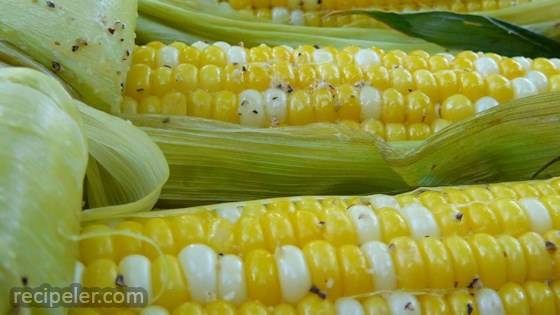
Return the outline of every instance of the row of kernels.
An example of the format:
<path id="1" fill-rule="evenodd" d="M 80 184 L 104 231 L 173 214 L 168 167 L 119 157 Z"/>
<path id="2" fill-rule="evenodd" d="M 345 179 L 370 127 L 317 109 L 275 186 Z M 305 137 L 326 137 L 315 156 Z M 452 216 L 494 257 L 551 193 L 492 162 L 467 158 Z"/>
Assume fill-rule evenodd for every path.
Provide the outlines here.
<path id="1" fill-rule="evenodd" d="M 460 12 L 485 11 L 508 7 L 530 2 L 532 0 L 468 0 L 470 1 L 457 0 L 427 1 L 421 2 L 410 0 L 401 1 L 357 0 L 305 0 L 301 1 L 297 0 L 229 0 L 228 2 L 235 10 L 252 9 L 263 9 L 277 7 L 283 7 L 291 9 L 301 9 L 305 11 L 320 11 L 341 10 L 357 8 L 373 8 L 396 12 L 407 11 L 430 10 L 440 10 Z"/>
<path id="2" fill-rule="evenodd" d="M 466 315 L 479 314 L 483 315 L 500 314 L 520 315 L 537 314 L 554 314 L 560 309 L 560 281 L 555 281 L 550 283 L 532 282 L 521 284 L 509 283 L 503 286 L 498 290 L 487 289 L 475 290 L 456 290 L 442 294 L 429 293 L 417 294 L 398 292 L 382 295 L 375 295 L 359 299 L 347 298 L 340 299 L 335 302 L 324 300 L 315 294 L 309 294 L 296 305 L 282 304 L 274 306 L 266 306 L 261 303 L 252 301 L 239 306 L 223 301 L 217 301 L 206 305 L 190 302 L 184 303 L 177 307 L 168 310 L 160 306 L 150 306 L 141 310 L 127 309 L 112 309 L 102 312 L 97 309 L 70 309 L 70 315 L 212 315 L 315 315 L 319 314 L 328 315 L 368 315 L 391 314 L 426 315 L 440 315 L 449 314 Z"/>
<path id="3" fill-rule="evenodd" d="M 559 255 L 557 251 L 558 231 L 548 231 L 546 238 L 532 232 L 516 237 L 501 235 L 496 237 L 485 234 L 476 234 L 465 238 L 454 236 L 442 239 L 426 237 L 415 240 L 409 237 L 398 237 L 388 244 L 375 241 L 366 242 L 360 247 L 353 245 L 335 246 L 325 241 L 313 241 L 300 248 L 292 245 L 279 246 L 274 252 L 258 249 L 248 251 L 244 256 L 219 253 L 206 245 L 192 244 L 182 248 L 177 256 L 169 255 L 158 256 L 152 261 L 145 256 L 137 255 L 125 256 L 118 264 L 108 259 L 96 259 L 86 265 L 80 279 L 85 287 L 113 287 L 125 284 L 144 287 L 151 297 L 162 296 L 155 301 L 165 306 L 176 306 L 191 299 L 196 302 L 207 303 L 221 299 L 239 304 L 249 300 L 257 300 L 267 305 L 274 305 L 282 302 L 297 303 L 309 292 L 315 293 L 325 299 L 334 300 L 341 297 L 395 289 L 411 290 L 467 288 L 476 289 L 485 287 L 497 289 L 508 282 L 543 281 L 560 279 Z M 183 292 L 179 296 L 170 294 L 178 285 Z M 170 286 L 166 281 L 173 281 L 177 286 Z"/>

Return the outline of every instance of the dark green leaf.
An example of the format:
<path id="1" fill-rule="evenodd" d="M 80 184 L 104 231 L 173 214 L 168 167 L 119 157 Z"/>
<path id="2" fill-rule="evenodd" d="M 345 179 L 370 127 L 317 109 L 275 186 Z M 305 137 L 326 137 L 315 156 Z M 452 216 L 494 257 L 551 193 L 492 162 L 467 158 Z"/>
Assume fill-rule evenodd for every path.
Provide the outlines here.
<path id="1" fill-rule="evenodd" d="M 396 13 L 371 10 L 354 10 L 342 12 L 335 14 L 358 14 L 367 15 L 386 24 L 394 29 L 414 37 L 418 37 L 451 49 L 493 52 L 507 56 L 544 57 L 555 57 L 560 56 L 560 43 L 544 36 L 521 27 L 500 20 L 485 16 L 436 11 L 415 13 Z"/>

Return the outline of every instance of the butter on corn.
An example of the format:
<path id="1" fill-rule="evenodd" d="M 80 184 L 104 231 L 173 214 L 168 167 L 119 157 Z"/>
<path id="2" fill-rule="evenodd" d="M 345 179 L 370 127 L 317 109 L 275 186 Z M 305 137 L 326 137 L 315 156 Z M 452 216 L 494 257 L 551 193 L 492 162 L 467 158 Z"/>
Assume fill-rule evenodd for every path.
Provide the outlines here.
<path id="1" fill-rule="evenodd" d="M 81 260 L 85 265 L 80 281 L 87 286 L 114 286 L 116 274 L 124 275 L 124 281 L 145 287 L 152 297 L 158 296 L 155 303 L 170 311 L 189 301 L 210 305 L 220 302 L 241 305 L 249 301 L 257 301 L 270 307 L 283 303 L 294 305 L 306 299 L 310 292 L 329 303 L 345 297 L 397 290 L 411 291 L 491 288 L 496 290 L 509 282 L 522 284 L 528 281 L 542 281 L 560 279 L 560 255 L 556 248 L 560 241 L 560 180 L 554 180 L 429 189 L 396 196 L 378 195 L 363 197 L 273 199 L 257 202 L 218 205 L 214 207 L 170 211 L 123 220 L 114 225 L 96 224 L 85 226 L 82 232 L 105 236 L 83 239 L 80 244 Z M 151 244 L 134 237 L 114 233 L 119 231 L 138 234 L 153 240 L 159 251 Z"/>
<path id="2" fill-rule="evenodd" d="M 304 125 L 316 122 L 337 122 L 353 128 L 360 128 L 390 141 L 423 140 L 454 122 L 463 120 L 483 111 L 514 99 L 560 89 L 560 60 L 539 58 L 533 60 L 521 57 L 509 58 L 490 53 L 486 54 L 464 51 L 456 55 L 446 54 L 430 55 L 422 50 L 408 53 L 397 50 L 386 52 L 380 49 L 364 49 L 356 47 L 337 49 L 332 47 L 302 46 L 294 49 L 286 46 L 269 47 L 264 45 L 248 48 L 218 42 L 212 45 L 200 42 L 189 46 L 178 42 L 169 45 L 154 42 L 136 48 L 132 55 L 133 64 L 128 74 L 121 111 L 125 113 L 157 114 L 191 116 L 230 122 L 250 127 L 273 127 L 293 125 Z"/>

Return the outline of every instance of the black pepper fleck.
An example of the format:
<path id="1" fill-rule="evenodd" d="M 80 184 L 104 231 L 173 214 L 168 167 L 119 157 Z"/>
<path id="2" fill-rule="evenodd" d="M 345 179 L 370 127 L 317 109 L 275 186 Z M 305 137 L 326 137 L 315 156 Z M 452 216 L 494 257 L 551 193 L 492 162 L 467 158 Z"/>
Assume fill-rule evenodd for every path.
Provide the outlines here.
<path id="1" fill-rule="evenodd" d="M 26 276 L 22 276 L 21 278 L 21 282 L 23 286 L 27 286 L 28 284 L 28 278 Z"/>
<path id="2" fill-rule="evenodd" d="M 56 61 L 52 61 L 51 65 L 54 71 L 57 72 L 61 71 L 62 69 L 62 67 L 60 63 Z"/>
<path id="3" fill-rule="evenodd" d="M 320 46 L 316 44 L 312 46 L 316 49 L 320 49 Z"/>
<path id="4" fill-rule="evenodd" d="M 272 97 L 273 102 L 274 101 L 278 100 L 278 97 L 274 96 L 276 97 Z"/>
<path id="5" fill-rule="evenodd" d="M 118 274 L 115 280 L 115 285 L 118 287 L 123 287 L 125 286 L 124 277 L 123 275 L 119 274 Z"/>
<path id="6" fill-rule="evenodd" d="M 115 33 L 115 29 L 110 27 L 107 29 L 108 32 L 113 35 Z"/>
<path id="7" fill-rule="evenodd" d="M 220 252 L 219 254 L 218 252 L 218 256 L 219 256 L 223 257 L 224 255 L 224 254 Z"/>
<path id="8" fill-rule="evenodd" d="M 119 40 L 120 42 L 124 42 L 124 38 L 120 38 Z"/>
<path id="9" fill-rule="evenodd" d="M 50 8 L 55 8 L 56 6 L 54 2 L 52 1 L 46 1 L 46 5 Z"/>
<path id="10" fill-rule="evenodd" d="M 256 110 L 251 111 L 255 114 L 258 114 L 258 111 Z"/>
<path id="11" fill-rule="evenodd" d="M 55 46 L 60 46 L 61 45 L 60 42 L 56 41 L 54 43 Z"/>
<path id="12" fill-rule="evenodd" d="M 287 88 L 287 93 L 292 93 L 294 91 L 292 87 L 290 86 L 292 85 L 288 85 Z"/>
<path id="13" fill-rule="evenodd" d="M 467 314 L 469 314 L 469 315 L 473 313 L 474 310 L 472 305 L 473 304 L 469 303 L 467 305 Z"/>
<path id="14" fill-rule="evenodd" d="M 458 221 L 462 221 L 462 219 L 464 215 L 463 213 L 457 213 L 455 216 L 455 217 Z"/>
<path id="15" fill-rule="evenodd" d="M 409 311 L 413 311 L 415 310 L 413 305 L 412 302 L 407 302 L 404 307 L 404 309 Z"/>
<path id="16" fill-rule="evenodd" d="M 475 277 L 469 284 L 467 287 L 470 289 L 472 289 L 478 287 L 479 282 L 479 278 Z"/>
<path id="17" fill-rule="evenodd" d="M 72 52 L 76 52 L 79 48 L 79 46 L 77 45 L 73 45 L 72 48 Z"/>
<path id="18" fill-rule="evenodd" d="M 162 121 L 164 123 L 169 123 L 170 122 L 170 118 L 169 117 L 165 117 Z"/>
<path id="19" fill-rule="evenodd" d="M 309 291 L 314 294 L 318 295 L 320 298 L 324 300 L 327 296 L 326 293 L 322 292 L 319 288 L 314 285 L 310 288 L 310 290 Z"/>
<path id="20" fill-rule="evenodd" d="M 550 241 L 545 241 L 545 246 L 548 251 L 552 251 L 553 252 L 557 250 L 557 248 L 556 244 Z"/>
<path id="21" fill-rule="evenodd" d="M 320 226 L 321 225 L 325 225 L 327 223 L 324 221 L 319 221 Z"/>
<path id="22" fill-rule="evenodd" d="M 143 88 L 139 88 L 135 90 L 138 92 L 142 92 L 145 90 Z"/>
<path id="23" fill-rule="evenodd" d="M 389 251 L 390 250 L 393 250 L 395 248 L 395 244 L 394 243 L 390 243 L 388 246 Z"/>

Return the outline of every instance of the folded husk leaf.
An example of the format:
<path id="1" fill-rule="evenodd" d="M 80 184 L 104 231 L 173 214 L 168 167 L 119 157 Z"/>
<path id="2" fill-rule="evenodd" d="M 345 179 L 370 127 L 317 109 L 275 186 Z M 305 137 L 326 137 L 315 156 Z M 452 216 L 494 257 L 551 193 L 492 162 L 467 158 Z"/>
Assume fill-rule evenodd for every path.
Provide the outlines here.
<path id="1" fill-rule="evenodd" d="M 83 124 L 73 100 L 57 81 L 38 72 L 21 68 L 1 68 L 0 73 L 0 161 L 0 249 L 2 253 L 0 263 L 0 314 L 7 314 L 11 306 L 8 298 L 10 289 L 27 284 L 33 288 L 45 283 L 57 287 L 67 286 L 72 280 L 73 271 L 78 252 L 76 244 L 72 238 L 78 236 L 82 198 L 82 182 L 85 174 L 88 156 L 87 140 L 83 133 Z M 36 314 L 63 314 L 62 309 L 32 309 Z"/>
<path id="2" fill-rule="evenodd" d="M 551 93 L 518 100 L 483 113 L 471 119 L 453 125 L 423 142 L 397 142 L 388 144 L 362 131 L 335 124 L 315 124 L 303 127 L 255 129 L 197 118 L 155 115 L 124 115 L 143 130 L 160 146 L 170 165 L 171 175 L 160 196 L 159 206 L 169 208 L 223 202 L 298 195 L 335 195 L 398 192 L 408 190 L 412 187 L 529 179 L 541 168 L 560 154 L 557 147 L 560 142 L 560 93 Z M 551 165 L 541 176 L 560 175 L 560 165 Z"/>
<path id="3" fill-rule="evenodd" d="M 169 173 L 166 161 L 160 150 L 144 133 L 127 122 L 88 106 L 72 98 L 58 81 L 51 76 L 31 69 L 6 67 L 12 64 L 22 64 L 25 59 L 23 55 L 13 60 L 0 53 L 0 111 L 0 205 L 0 249 L 3 253 L 0 265 L 0 314 L 7 314 L 11 307 L 8 297 L 12 288 L 25 285 L 36 287 L 45 284 L 56 287 L 63 287 L 71 284 L 75 263 L 78 256 L 76 242 L 79 232 L 79 220 L 91 218 L 101 219 L 116 215 L 151 210 Z M 38 308 L 31 311 L 38 314 L 65 314 L 62 308 Z M 91 209 L 81 214 L 85 170 L 88 205 Z"/>
<path id="4" fill-rule="evenodd" d="M 134 32 L 137 14 L 137 0 L 67 0 L 43 1 L 3 0 L 0 12 L 0 38 L 13 45 L 38 62 L 52 70 L 79 93 L 80 97 L 90 105 L 105 111 L 117 111 L 121 98 L 121 85 L 125 80 L 134 43 Z"/>

